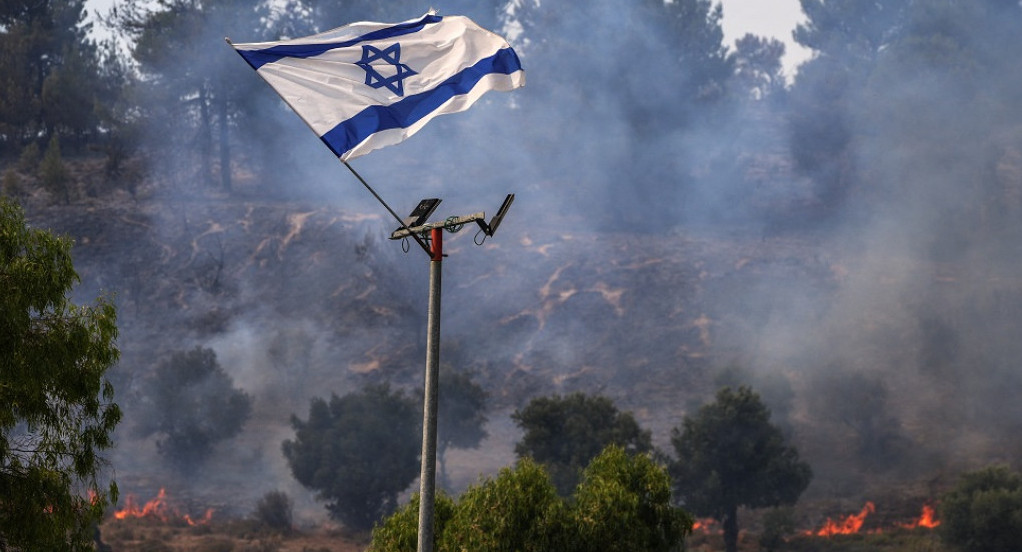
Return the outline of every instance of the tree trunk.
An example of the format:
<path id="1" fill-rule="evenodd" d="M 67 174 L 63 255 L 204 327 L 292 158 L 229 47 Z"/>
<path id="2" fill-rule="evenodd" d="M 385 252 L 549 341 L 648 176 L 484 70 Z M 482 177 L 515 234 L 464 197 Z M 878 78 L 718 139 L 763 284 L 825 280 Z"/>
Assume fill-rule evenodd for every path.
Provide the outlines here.
<path id="1" fill-rule="evenodd" d="M 737 552 L 738 527 L 737 516 L 737 505 L 729 505 L 723 521 L 723 533 L 725 548 L 725 552 Z"/>

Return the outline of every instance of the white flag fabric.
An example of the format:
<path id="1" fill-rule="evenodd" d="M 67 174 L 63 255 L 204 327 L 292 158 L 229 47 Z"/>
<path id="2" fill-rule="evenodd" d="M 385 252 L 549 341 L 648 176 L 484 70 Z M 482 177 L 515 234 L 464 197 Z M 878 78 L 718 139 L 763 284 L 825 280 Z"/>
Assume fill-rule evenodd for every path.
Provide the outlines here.
<path id="1" fill-rule="evenodd" d="M 359 22 L 311 36 L 276 42 L 232 44 L 235 49 L 294 110 L 341 160 L 347 161 L 382 147 L 398 143 L 416 132 L 437 115 L 464 111 L 488 90 L 508 91 L 524 85 L 524 73 L 517 55 L 503 38 L 482 28 L 464 16 L 440 16 L 430 12 L 420 18 L 397 24 Z"/>

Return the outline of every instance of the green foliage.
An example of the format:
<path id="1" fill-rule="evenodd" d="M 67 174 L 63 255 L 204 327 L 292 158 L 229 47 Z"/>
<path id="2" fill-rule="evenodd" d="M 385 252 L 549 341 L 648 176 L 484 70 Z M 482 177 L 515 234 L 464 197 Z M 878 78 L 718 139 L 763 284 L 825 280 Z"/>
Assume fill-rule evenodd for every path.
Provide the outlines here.
<path id="1" fill-rule="evenodd" d="M 611 445 L 590 463 L 576 492 L 572 512 L 573 525 L 578 533 L 576 544 L 578 550 L 669 552 L 675 550 L 692 528 L 693 520 L 689 514 L 671 505 L 671 480 L 666 470 L 653 462 L 649 455 L 629 455 L 620 447 Z"/>
<path id="2" fill-rule="evenodd" d="M 568 543 L 565 539 L 566 506 L 558 496 L 548 476 L 540 466 L 527 458 L 519 461 L 514 469 L 504 468 L 496 478 L 487 480 L 466 490 L 459 500 L 453 516 L 443 529 L 439 550 L 485 552 L 540 552 L 548 550 L 564 550 Z"/>
<path id="3" fill-rule="evenodd" d="M 96 131 L 97 123 L 93 109 L 99 76 L 96 70 L 98 59 L 95 43 L 87 37 L 91 26 L 86 23 L 85 0 L 65 0 L 58 2 L 0 2 L 0 77 L 0 141 L 18 145 L 42 136 L 49 137 L 61 133 L 77 142 Z"/>
<path id="4" fill-rule="evenodd" d="M 714 402 L 703 406 L 694 417 L 685 417 L 682 427 L 672 430 L 672 442 L 678 458 L 672 469 L 677 491 L 684 504 L 697 515 L 714 517 L 722 522 L 728 552 L 735 550 L 738 529 L 737 512 L 739 507 L 755 508 L 794 504 L 808 485 L 812 474 L 809 465 L 799 460 L 797 449 L 785 444 L 784 436 L 778 428 L 770 423 L 770 412 L 750 388 L 743 386 L 735 390 L 727 386 L 719 391 Z"/>
<path id="5" fill-rule="evenodd" d="M 118 361 L 116 314 L 113 304 L 101 299 L 92 307 L 74 305 L 68 297 L 78 278 L 71 261 L 71 241 L 27 226 L 20 208 L 0 197 L 0 319 L 0 426 L 0 547 L 24 550 L 83 550 L 91 545 L 92 525 L 101 519 L 104 508 L 117 498 L 116 485 L 100 485 L 100 472 L 105 463 L 99 452 L 112 446 L 111 434 L 122 416 L 119 408 L 113 401 L 113 387 L 105 378 L 106 371 Z"/>
<path id="6" fill-rule="evenodd" d="M 471 487 L 455 502 L 443 495 L 438 496 L 436 505 L 435 548 L 438 552 L 524 552 L 535 551 L 584 552 L 594 550 L 621 551 L 666 551 L 679 549 L 692 524 L 691 516 L 670 504 L 670 479 L 665 469 L 657 465 L 646 455 L 629 455 L 620 447 L 610 446 L 589 465 L 573 499 L 560 498 L 544 468 L 529 458 L 521 458 L 514 468 L 503 468 L 495 478 L 488 478 Z M 417 549 L 418 496 L 374 530 L 369 552 L 410 552 Z"/>
<path id="7" fill-rule="evenodd" d="M 51 139 L 39 167 L 39 178 L 43 186 L 55 200 L 60 200 L 66 205 L 70 204 L 70 198 L 71 176 L 63 161 L 61 154 L 59 139 L 55 134 Z"/>
<path id="8" fill-rule="evenodd" d="M 512 418 L 524 432 L 522 440 L 515 444 L 515 452 L 520 457 L 530 457 L 542 464 L 549 472 L 560 494 L 566 497 L 578 481 L 582 469 L 607 446 L 613 444 L 620 446 L 631 453 L 641 453 L 653 450 L 649 431 L 642 430 L 631 414 L 620 412 L 609 398 L 576 393 L 563 397 L 558 395 L 535 398 L 523 409 L 513 413 Z"/>
<path id="9" fill-rule="evenodd" d="M 287 534 L 293 532 L 293 501 L 284 491 L 269 491 L 258 502 L 253 513 L 253 517 L 258 523 L 267 528 L 282 533 Z"/>
<path id="10" fill-rule="evenodd" d="M 307 421 L 292 415 L 291 423 L 296 432 L 295 439 L 283 441 L 283 452 L 294 476 L 301 484 L 317 493 L 317 498 L 324 501 L 331 516 L 355 530 L 369 530 L 376 522 L 396 509 L 398 493 L 406 489 L 419 474 L 418 458 L 421 441 L 421 420 L 418 415 L 416 401 L 384 384 L 368 386 L 360 392 L 339 397 L 333 394 L 329 402 L 319 398 L 312 399 Z"/>
<path id="11" fill-rule="evenodd" d="M 251 412 L 251 398 L 241 390 L 233 387 L 233 381 L 218 363 L 214 350 L 197 347 L 191 351 L 176 351 L 157 365 L 149 379 L 143 384 L 142 393 L 144 400 L 140 408 L 141 414 L 137 431 L 143 437 L 158 435 L 157 445 L 159 452 L 175 466 L 182 469 L 193 468 L 207 459 L 216 444 L 239 434 Z"/>
<path id="12" fill-rule="evenodd" d="M 1004 466 L 995 466 L 965 474 L 953 490 L 944 496 L 940 508 L 940 533 L 945 542 L 957 546 L 964 552 L 1006 552 L 1018 549 L 1018 538 L 1022 531 L 1022 476 Z"/>
<path id="13" fill-rule="evenodd" d="M 373 528 L 369 552 L 404 551 L 413 551 L 417 549 L 418 536 L 419 494 L 413 493 L 410 502 L 385 519 L 378 525 Z M 438 546 L 439 537 L 444 531 L 456 508 L 454 500 L 439 491 L 435 496 L 434 507 L 434 539 L 433 546 L 434 550 L 441 550 Z"/>

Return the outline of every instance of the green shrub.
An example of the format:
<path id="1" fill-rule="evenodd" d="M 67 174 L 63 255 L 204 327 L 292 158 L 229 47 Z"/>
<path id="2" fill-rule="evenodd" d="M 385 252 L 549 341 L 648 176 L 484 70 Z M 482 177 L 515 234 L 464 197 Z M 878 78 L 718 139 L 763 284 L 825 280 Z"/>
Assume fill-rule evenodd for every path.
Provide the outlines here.
<path id="1" fill-rule="evenodd" d="M 408 551 L 412 552 L 417 551 L 419 503 L 419 494 L 415 493 L 408 504 L 398 510 L 373 529 L 372 536 L 372 542 L 369 548 L 369 552 L 389 552 Z M 435 496 L 434 511 L 434 550 L 440 550 L 437 546 L 438 537 L 444 530 L 454 511 L 455 505 L 451 498 L 440 492 Z"/>
<path id="2" fill-rule="evenodd" d="M 467 490 L 456 503 L 444 495 L 438 495 L 435 514 L 435 549 L 439 552 L 543 552 L 623 551 L 663 552 L 679 549 L 693 522 L 687 513 L 670 505 L 670 479 L 665 469 L 657 465 L 647 455 L 630 455 L 618 446 L 610 446 L 590 463 L 574 496 L 570 500 L 560 497 L 545 468 L 528 458 L 522 458 L 515 467 L 502 469 L 497 477 L 485 480 Z M 417 542 L 418 496 L 373 531 L 369 552 L 415 552 Z"/>
<path id="3" fill-rule="evenodd" d="M 461 497 L 450 520 L 443 529 L 439 549 L 447 551 L 468 550 L 475 552 L 542 552 L 550 550 L 565 550 L 566 506 L 559 496 L 549 476 L 541 466 L 528 458 L 521 459 L 514 469 L 504 468 L 495 479 L 490 479 L 468 489 Z"/>
<path id="4" fill-rule="evenodd" d="M 1018 538 L 1022 533 L 1022 476 L 1004 466 L 995 466 L 965 474 L 955 488 L 943 497 L 940 516 L 941 522 L 940 533 L 946 543 L 958 546 L 963 552 L 1006 552 L 1019 550 Z"/>
<path id="5" fill-rule="evenodd" d="M 270 491 L 263 495 L 257 504 L 253 514 L 254 520 L 262 526 L 268 529 L 286 534 L 293 531 L 293 502 L 287 494 L 281 491 Z"/>

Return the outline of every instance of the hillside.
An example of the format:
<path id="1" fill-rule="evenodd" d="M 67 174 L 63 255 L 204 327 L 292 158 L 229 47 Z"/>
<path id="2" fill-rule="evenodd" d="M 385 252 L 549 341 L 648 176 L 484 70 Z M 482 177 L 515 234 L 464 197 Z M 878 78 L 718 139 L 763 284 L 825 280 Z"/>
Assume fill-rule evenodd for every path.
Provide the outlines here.
<path id="1" fill-rule="evenodd" d="M 867 501 L 883 501 L 884 520 L 908 520 L 949 486 L 958 471 L 1000 459 L 1015 446 L 1001 440 L 1015 422 L 994 381 L 964 384 L 959 374 L 979 350 L 1008 352 L 1015 345 L 989 333 L 970 330 L 963 320 L 1012 321 L 1010 311 L 986 311 L 991 301 L 1007 304 L 1022 299 L 1021 283 L 1003 266 L 952 261 L 902 250 L 872 248 L 869 241 L 813 227 L 772 232 L 723 225 L 671 226 L 657 233 L 588 226 L 570 217 L 536 219 L 527 198 L 513 208 L 499 234 L 476 248 L 470 228 L 446 238 L 442 363 L 471 370 L 492 396 L 488 440 L 477 450 L 453 451 L 448 462 L 456 491 L 512 462 L 517 431 L 507 416 L 534 396 L 579 391 L 608 395 L 653 432 L 656 445 L 669 452 L 668 432 L 723 384 L 750 384 L 760 393 L 817 474 L 797 514 L 800 528 L 818 527 L 827 517 L 851 514 Z M 310 398 L 351 392 L 370 382 L 386 381 L 412 391 L 421 385 L 428 259 L 413 245 L 407 253 L 386 238 L 392 226 L 382 215 L 315 198 L 265 198 L 255 187 L 227 195 L 196 190 L 176 195 L 151 184 L 132 196 L 121 189 L 82 198 L 71 205 L 55 205 L 41 192 L 23 199 L 31 224 L 71 236 L 81 283 L 76 296 L 84 302 L 101 293 L 113 294 L 119 311 L 121 362 L 112 376 L 126 415 L 112 459 L 122 493 L 146 498 L 164 487 L 199 509 L 214 507 L 226 519 L 244 517 L 264 492 L 283 488 L 295 498 L 298 518 L 309 527 L 323 523 L 323 508 L 289 476 L 279 445 L 290 436 L 289 415 L 304 415 Z M 186 475 L 163 465 L 152 444 L 132 433 L 139 386 L 163 354 L 197 346 L 211 347 L 235 382 L 254 397 L 254 414 L 243 434 L 218 450 L 211 461 Z M 835 387 L 859 380 L 882 381 L 883 395 L 856 405 L 854 389 Z M 88 159 L 73 162 L 79 182 L 87 181 L 96 164 Z M 989 424 L 992 410 L 1010 413 L 997 424 Z"/>

